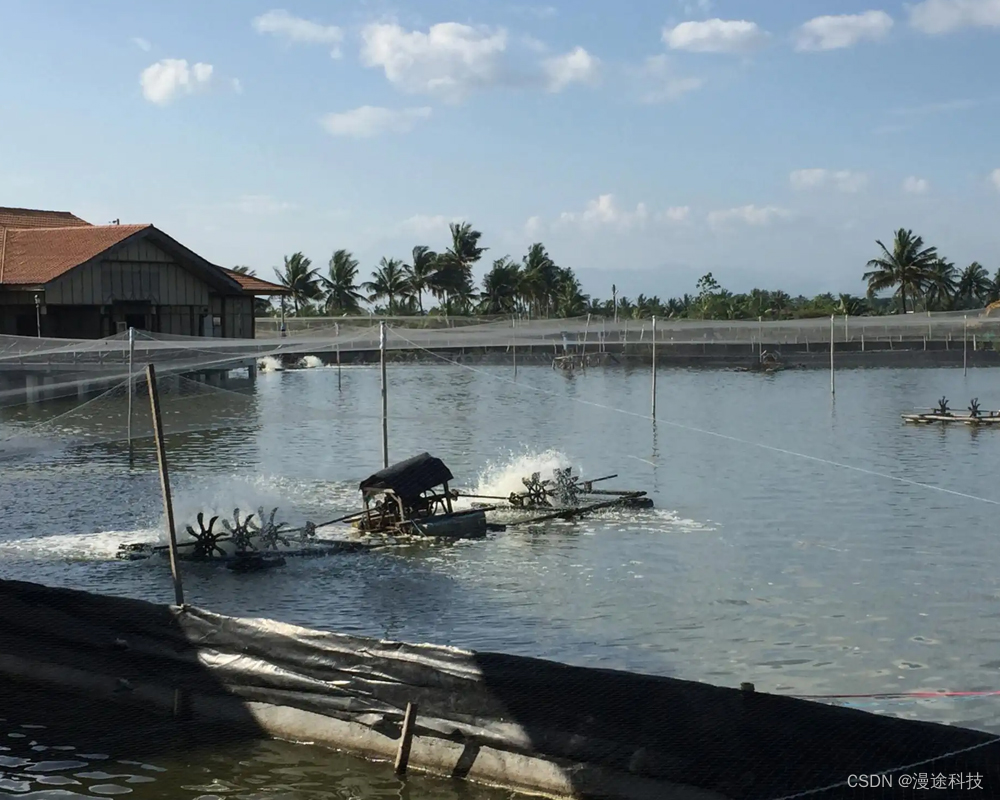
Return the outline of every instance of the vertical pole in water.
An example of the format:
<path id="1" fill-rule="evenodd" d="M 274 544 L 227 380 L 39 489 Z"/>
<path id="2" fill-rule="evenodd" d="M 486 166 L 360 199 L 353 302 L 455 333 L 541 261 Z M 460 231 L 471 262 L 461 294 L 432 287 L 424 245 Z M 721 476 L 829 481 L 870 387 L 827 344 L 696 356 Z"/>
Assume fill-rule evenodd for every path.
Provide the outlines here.
<path id="1" fill-rule="evenodd" d="M 831 391 L 831 395 L 835 395 L 835 382 L 834 359 L 834 346 L 835 324 L 835 315 L 831 314 L 830 341 L 830 369 Z"/>
<path id="2" fill-rule="evenodd" d="M 397 775 L 404 775 L 407 769 L 412 743 L 417 707 L 415 704 L 408 702 L 406 708 L 402 725 L 400 738 L 396 758 L 394 764 L 394 770 Z"/>
<path id="3" fill-rule="evenodd" d="M 127 405 L 128 409 L 127 432 L 127 437 L 129 452 L 129 463 L 132 464 L 133 458 L 132 428 L 133 388 L 133 369 L 135 338 L 135 333 L 134 328 L 129 327 L 128 386 Z"/>
<path id="4" fill-rule="evenodd" d="M 652 316 L 652 380 L 651 403 L 651 417 L 655 421 L 656 413 L 656 380 L 657 374 L 656 351 L 656 317 Z"/>
<path id="5" fill-rule="evenodd" d="M 968 316 L 964 314 L 963 335 L 963 375 L 967 377 L 967 363 L 968 323 Z"/>
<path id="6" fill-rule="evenodd" d="M 168 470 L 154 365 L 148 363 L 146 371 L 151 407 L 154 435 L 156 445 L 163 498 L 168 530 L 168 540 L 171 571 L 174 585 L 176 605 L 184 606 L 184 599 L 177 557 L 177 545 Z"/>
<path id="7" fill-rule="evenodd" d="M 389 467 L 388 452 L 387 404 L 386 356 L 386 327 L 384 321 L 380 321 L 380 362 L 381 384 L 382 424 L 382 446 L 383 468 Z"/>
<path id="8" fill-rule="evenodd" d="M 758 331 L 759 354 L 762 359 L 763 351 L 762 328 L 762 316 L 759 316 L 758 321 L 759 322 Z"/>
<path id="9" fill-rule="evenodd" d="M 341 391 L 342 387 L 341 362 L 341 358 L 339 342 L 339 323 L 335 323 L 335 335 L 337 339 L 336 350 L 337 373 L 338 379 L 338 391 Z"/>
<path id="10" fill-rule="evenodd" d="M 514 380 L 516 381 L 517 375 L 517 362 L 516 339 L 516 319 L 512 316 L 512 345 L 513 367 Z"/>
<path id="11" fill-rule="evenodd" d="M 581 351 L 583 368 L 586 372 L 586 352 L 587 342 L 589 335 L 589 327 L 592 314 L 588 313 L 585 328 L 583 343 Z"/>

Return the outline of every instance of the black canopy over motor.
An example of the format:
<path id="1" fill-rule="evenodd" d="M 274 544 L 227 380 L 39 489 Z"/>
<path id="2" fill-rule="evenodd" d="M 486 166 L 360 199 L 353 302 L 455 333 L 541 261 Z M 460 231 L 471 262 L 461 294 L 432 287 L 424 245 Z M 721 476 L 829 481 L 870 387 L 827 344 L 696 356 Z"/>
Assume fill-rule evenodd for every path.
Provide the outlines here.
<path id="1" fill-rule="evenodd" d="M 380 492 L 391 491 L 404 501 L 413 501 L 425 492 L 455 479 L 444 462 L 426 452 L 390 466 L 378 472 L 361 482 L 360 489 L 365 496 Z"/>

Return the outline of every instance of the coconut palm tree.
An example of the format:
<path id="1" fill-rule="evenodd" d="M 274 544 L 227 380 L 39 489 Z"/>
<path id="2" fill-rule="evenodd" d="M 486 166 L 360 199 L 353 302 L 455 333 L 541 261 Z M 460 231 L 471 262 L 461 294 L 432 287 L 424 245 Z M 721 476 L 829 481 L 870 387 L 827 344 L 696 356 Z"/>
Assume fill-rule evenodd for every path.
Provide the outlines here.
<path id="1" fill-rule="evenodd" d="M 357 281 L 359 264 L 350 251 L 342 248 L 333 253 L 328 263 L 328 277 L 320 278 L 326 291 L 325 309 L 327 313 L 356 314 L 361 312 L 360 302 L 364 299 L 358 288 Z"/>
<path id="2" fill-rule="evenodd" d="M 462 270 L 470 280 L 471 286 L 472 266 L 479 261 L 483 254 L 488 248 L 480 247 L 478 243 L 482 235 L 480 231 L 474 230 L 469 222 L 451 223 L 450 228 L 452 239 L 451 245 L 445 253 L 460 265 Z"/>
<path id="3" fill-rule="evenodd" d="M 925 297 L 927 310 L 948 310 L 953 307 L 956 296 L 957 279 L 955 265 L 943 258 L 938 258 L 930 268 L 925 288 Z"/>
<path id="4" fill-rule="evenodd" d="M 558 317 L 566 318 L 582 316 L 586 311 L 589 297 L 581 292 L 581 287 L 572 270 L 567 268 L 561 273 L 554 299 L 555 311 Z"/>
<path id="5" fill-rule="evenodd" d="M 412 292 L 418 304 L 420 315 L 425 314 L 421 295 L 426 291 L 430 290 L 433 277 L 438 268 L 438 254 L 426 246 L 420 245 L 414 247 L 412 251 L 412 263 L 403 267 Z"/>
<path id="6" fill-rule="evenodd" d="M 369 293 L 369 301 L 375 302 L 383 298 L 387 299 L 387 310 L 390 315 L 396 314 L 398 310 L 397 299 L 402 300 L 409 296 L 410 288 L 400 260 L 383 257 L 380 261 L 378 267 L 372 274 L 373 279 L 362 284 L 361 288 Z"/>
<path id="7" fill-rule="evenodd" d="M 514 314 L 518 309 L 522 280 L 521 267 L 508 256 L 494 260 L 492 267 L 483 278 L 483 291 L 480 297 L 479 312 L 486 314 Z"/>
<path id="8" fill-rule="evenodd" d="M 302 306 L 322 297 L 322 291 L 319 285 L 319 277 L 315 269 L 311 269 L 311 260 L 300 252 L 296 252 L 291 256 L 284 256 L 284 270 L 274 269 L 280 283 L 290 291 L 295 311 L 297 315 Z"/>
<path id="9" fill-rule="evenodd" d="M 533 243 L 523 258 L 522 273 L 524 277 L 523 291 L 527 302 L 537 316 L 547 316 L 552 313 L 559 287 L 560 269 L 550 257 L 542 243 Z"/>
<path id="10" fill-rule="evenodd" d="M 922 292 L 932 268 L 938 258 L 936 247 L 925 247 L 922 237 L 914 235 L 912 230 L 900 229 L 896 231 L 891 253 L 881 241 L 875 240 L 882 251 L 882 256 L 869 261 L 867 265 L 870 269 L 862 277 L 868 284 L 869 297 L 883 290 L 898 287 L 897 292 L 900 298 L 900 313 L 907 313 L 907 294 L 915 301 Z"/>
<path id="11" fill-rule="evenodd" d="M 958 282 L 958 296 L 962 301 L 966 308 L 975 308 L 985 304 L 988 300 L 993 287 L 987 270 L 978 262 L 973 262 L 963 270 Z"/>

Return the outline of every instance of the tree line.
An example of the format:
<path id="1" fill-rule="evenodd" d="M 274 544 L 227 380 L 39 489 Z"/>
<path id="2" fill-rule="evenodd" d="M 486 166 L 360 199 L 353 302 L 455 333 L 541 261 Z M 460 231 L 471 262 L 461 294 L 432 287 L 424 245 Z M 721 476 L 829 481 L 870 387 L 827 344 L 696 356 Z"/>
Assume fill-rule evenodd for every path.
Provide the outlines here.
<path id="1" fill-rule="evenodd" d="M 408 260 L 382 258 L 368 280 L 361 280 L 359 262 L 345 248 L 334 252 L 323 275 L 301 251 L 285 257 L 283 266 L 274 268 L 279 282 L 290 291 L 291 308 L 284 312 L 296 316 L 338 316 L 370 313 L 393 316 L 442 315 L 529 315 L 533 317 L 575 317 L 589 313 L 630 318 L 753 319 L 792 319 L 846 314 L 852 316 L 972 309 L 1000 300 L 1000 269 L 993 277 L 976 261 L 961 270 L 909 229 L 898 229 L 888 247 L 877 239 L 880 254 L 868 262 L 863 278 L 868 289 L 864 296 L 824 293 L 811 297 L 791 295 L 781 290 L 756 289 L 737 295 L 723 288 L 710 272 L 698 281 L 694 293 L 667 299 L 641 294 L 634 298 L 619 296 L 613 286 L 611 299 L 593 298 L 583 292 L 573 269 L 556 265 L 541 242 L 533 244 L 519 261 L 507 255 L 494 260 L 477 288 L 472 271 L 489 249 L 480 245 L 482 234 L 466 222 L 450 224 L 450 245 L 440 253 L 424 245 L 414 247 Z M 280 314 L 271 301 L 258 300 L 257 314 Z M 246 266 L 235 270 L 253 275 Z"/>

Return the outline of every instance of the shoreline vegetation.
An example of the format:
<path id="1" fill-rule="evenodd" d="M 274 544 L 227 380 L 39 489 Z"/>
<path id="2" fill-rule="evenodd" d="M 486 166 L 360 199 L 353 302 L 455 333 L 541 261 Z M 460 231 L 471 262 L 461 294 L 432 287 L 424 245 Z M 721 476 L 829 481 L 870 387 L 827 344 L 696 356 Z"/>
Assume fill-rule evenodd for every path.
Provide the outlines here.
<path id="1" fill-rule="evenodd" d="M 259 298 L 255 310 L 257 317 L 377 316 L 432 316 L 465 317 L 527 315 L 535 319 L 580 317 L 589 314 L 621 319 L 768 320 L 794 320 L 842 315 L 851 316 L 883 316 L 921 311 L 952 311 L 979 309 L 1000 299 L 1000 269 L 993 278 L 978 261 L 961 270 L 911 230 L 899 228 L 888 245 L 877 239 L 879 254 L 867 263 L 862 279 L 868 287 L 865 296 L 825 293 L 812 297 L 792 296 L 781 290 L 756 289 L 737 295 L 722 287 L 710 271 L 697 282 L 695 293 L 667 299 L 641 294 L 633 299 L 619 294 L 613 284 L 611 300 L 586 295 L 572 268 L 557 266 L 542 243 L 533 244 L 519 262 L 508 255 L 495 259 L 477 288 L 472 271 L 489 249 L 480 245 L 482 233 L 466 222 L 450 224 L 450 244 L 440 253 L 423 244 L 414 247 L 408 260 L 383 257 L 367 281 L 361 279 L 359 263 L 347 249 L 335 250 L 323 275 L 301 251 L 285 257 L 283 266 L 274 268 L 278 281 L 290 291 L 290 309 Z M 250 267 L 236 266 L 235 271 L 254 276 Z"/>

